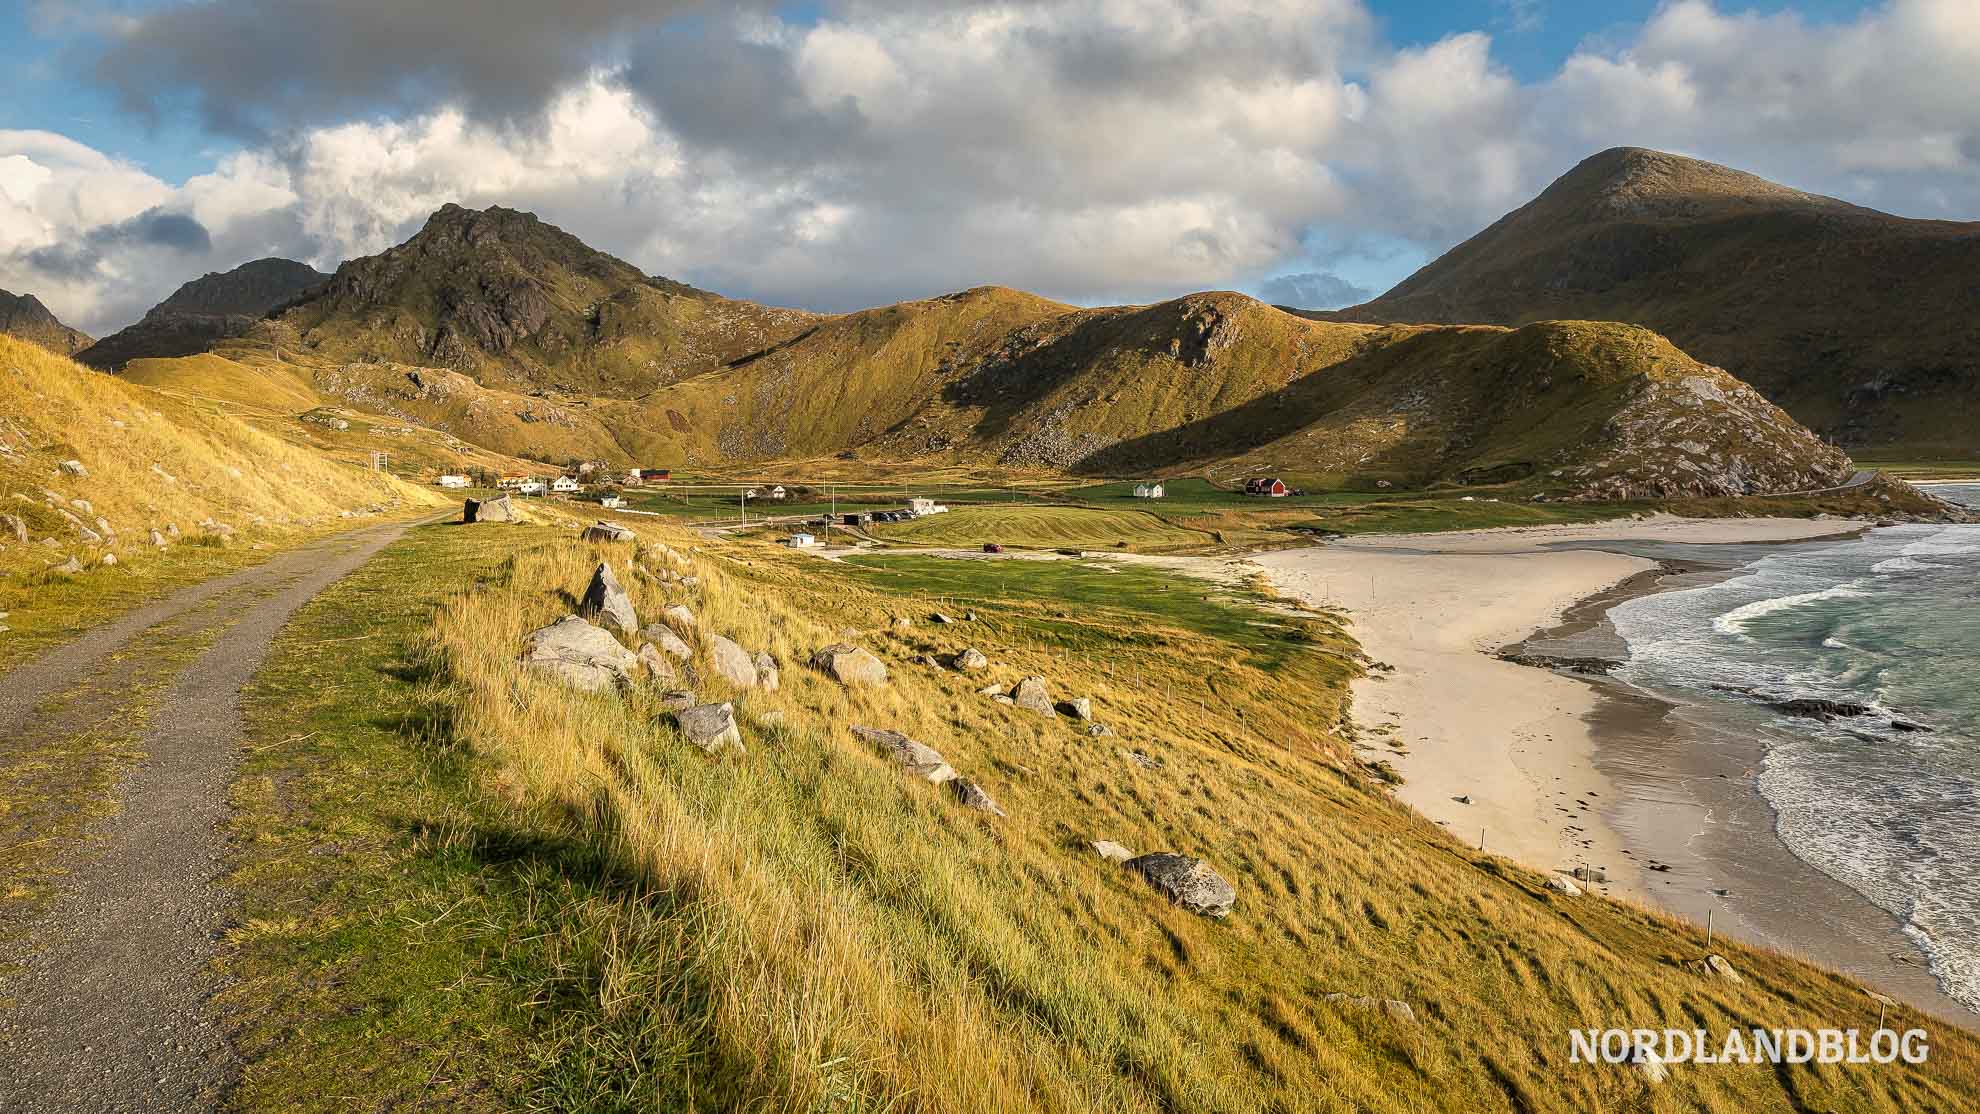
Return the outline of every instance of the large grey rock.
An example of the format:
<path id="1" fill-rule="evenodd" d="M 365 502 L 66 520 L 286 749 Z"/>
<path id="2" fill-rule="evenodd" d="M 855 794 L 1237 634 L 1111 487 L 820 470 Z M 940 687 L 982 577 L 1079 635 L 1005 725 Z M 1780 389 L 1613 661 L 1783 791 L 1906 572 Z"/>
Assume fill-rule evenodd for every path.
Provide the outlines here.
<path id="1" fill-rule="evenodd" d="M 747 753 L 735 718 L 733 704 L 725 703 L 692 706 L 674 713 L 676 724 L 687 741 L 711 754 L 726 749 L 739 753 Z"/>
<path id="2" fill-rule="evenodd" d="M 710 634 L 707 639 L 708 661 L 713 671 L 731 685 L 740 688 L 754 687 L 758 681 L 757 671 L 749 654 L 733 641 L 723 636 Z"/>
<path id="3" fill-rule="evenodd" d="M 488 499 L 468 499 L 464 502 L 462 522 L 466 524 L 483 523 L 511 523 L 519 521 L 519 515 L 510 497 L 505 494 Z"/>
<path id="4" fill-rule="evenodd" d="M 1143 876 L 1173 902 L 1186 910 L 1214 918 L 1222 918 L 1230 912 L 1236 896 L 1233 886 L 1201 859 L 1170 852 L 1156 852 L 1131 859 L 1125 865 Z"/>
<path id="5" fill-rule="evenodd" d="M 685 661 L 693 658 L 693 649 L 668 626 L 661 623 L 651 623 L 642 628 L 641 635 L 655 645 L 663 652 L 679 660 Z"/>
<path id="6" fill-rule="evenodd" d="M 751 659 L 756 671 L 758 686 L 766 691 L 775 692 L 780 688 L 780 668 L 774 657 L 766 652 L 757 652 Z"/>
<path id="7" fill-rule="evenodd" d="M 854 726 L 849 729 L 857 737 L 880 748 L 907 772 L 933 783 L 940 783 L 954 780 L 958 775 L 941 754 L 932 748 L 897 731 Z"/>
<path id="8" fill-rule="evenodd" d="M 844 685 L 884 685 L 889 680 L 885 664 L 870 652 L 862 648 L 842 643 L 822 648 L 814 654 L 811 663 L 814 667 Z"/>
<path id="9" fill-rule="evenodd" d="M 581 539 L 588 542 L 607 543 L 632 542 L 637 540 L 637 535 L 631 530 L 619 524 L 603 521 L 598 521 L 584 529 L 581 534 Z"/>
<path id="10" fill-rule="evenodd" d="M 949 784 L 959 803 L 962 807 L 1002 817 L 1008 815 L 981 785 L 973 780 L 958 777 L 950 780 Z"/>
<path id="11" fill-rule="evenodd" d="M 1135 858 L 1134 851 L 1116 842 L 1108 840 L 1092 840 L 1090 845 L 1097 855 L 1109 862 L 1124 864 Z"/>
<path id="12" fill-rule="evenodd" d="M 640 627 L 632 601 L 621 585 L 608 563 L 602 562 L 596 568 L 581 600 L 580 613 L 588 618 L 595 618 L 603 625 L 610 626 L 628 634 L 636 634 Z"/>
<path id="13" fill-rule="evenodd" d="M 1051 716 L 1057 713 L 1043 677 L 1031 676 L 1022 679 L 1009 694 L 1016 706 L 1044 715 Z"/>
<path id="14" fill-rule="evenodd" d="M 957 654 L 954 659 L 954 667 L 958 670 L 964 672 L 978 672 L 988 669 L 990 664 L 989 659 L 979 651 L 973 648 L 966 648 Z"/>
<path id="15" fill-rule="evenodd" d="M 607 631 L 574 614 L 531 633 L 524 639 L 522 661 L 526 668 L 550 674 L 568 685 L 587 691 L 598 691 L 631 684 L 639 659 Z"/>

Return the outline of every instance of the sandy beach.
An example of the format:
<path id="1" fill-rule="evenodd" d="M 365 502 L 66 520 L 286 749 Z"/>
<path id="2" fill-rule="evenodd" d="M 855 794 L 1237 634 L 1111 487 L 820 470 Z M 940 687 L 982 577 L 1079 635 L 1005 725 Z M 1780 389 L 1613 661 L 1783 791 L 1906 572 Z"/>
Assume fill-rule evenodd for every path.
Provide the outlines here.
<path id="1" fill-rule="evenodd" d="M 1405 777 L 1398 796 L 1457 836 L 1542 870 L 1602 867 L 1611 879 L 1606 892 L 1651 897 L 1643 869 L 1649 865 L 1604 818 L 1618 791 L 1597 765 L 1593 720 L 1604 697 L 1581 679 L 1496 659 L 1493 652 L 1561 622 L 1575 604 L 1657 567 L 1654 561 L 1593 548 L 1625 540 L 1711 544 L 1794 541 L 1853 533 L 1861 524 L 1832 520 L 1765 519 L 1691 520 L 1662 516 L 1613 523 L 1424 535 L 1368 536 L 1252 557 L 1280 589 L 1312 605 L 1341 607 L 1352 617 L 1353 632 L 1371 658 L 1392 668 L 1355 682 L 1355 716 L 1374 757 L 1385 758 Z"/>

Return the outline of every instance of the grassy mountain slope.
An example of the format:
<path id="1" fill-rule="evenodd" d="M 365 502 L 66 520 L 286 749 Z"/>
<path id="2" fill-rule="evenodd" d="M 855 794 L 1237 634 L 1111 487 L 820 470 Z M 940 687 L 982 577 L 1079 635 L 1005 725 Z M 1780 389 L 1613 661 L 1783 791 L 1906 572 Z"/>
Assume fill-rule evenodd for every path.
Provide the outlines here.
<path id="1" fill-rule="evenodd" d="M 198 524 L 211 520 L 243 532 L 296 530 L 329 525 L 349 510 L 387 505 L 437 504 L 437 497 L 391 476 L 329 459 L 301 444 L 250 425 L 212 402 L 159 392 L 98 373 L 13 338 L 0 337 L 0 516 L 0 567 L 15 573 L 37 572 L 72 555 L 90 566 L 115 553 L 123 563 L 153 552 L 147 531 L 175 526 L 188 542 L 204 533 Z M 61 468 L 65 461 L 78 461 L 86 474 L 75 475 Z"/>
<path id="2" fill-rule="evenodd" d="M 527 213 L 493 207 L 478 212 L 450 204 L 437 211 L 417 235 L 382 254 L 345 263 L 328 282 L 284 307 L 260 336 L 269 343 L 331 362 L 374 360 L 457 369 L 492 387 L 519 391 L 554 390 L 581 396 L 626 398 L 767 347 L 806 328 L 818 315 L 726 299 L 679 283 L 650 277 Z"/>
<path id="3" fill-rule="evenodd" d="M 1653 151 L 1621 147 L 1588 158 L 1530 201 L 1370 303 L 1317 317 L 1356 321 L 1519 324 L 1561 318 L 1628 321 L 1656 330 L 1702 360 L 1725 367 L 1812 427 L 1879 454 L 1966 455 L 1980 449 L 1980 332 L 1971 317 L 1973 274 L 1980 269 L 1980 224 L 1905 219 L 1791 189 L 1725 167 Z"/>
<path id="4" fill-rule="evenodd" d="M 304 264 L 286 259 L 267 258 L 250 262 L 224 273 L 211 273 L 184 284 L 136 323 L 78 352 L 77 360 L 103 370 L 118 371 L 135 359 L 185 356 L 204 352 L 217 342 L 247 332 L 262 314 L 329 277 Z"/>
<path id="5" fill-rule="evenodd" d="M 0 289 L 0 333 L 28 341 L 63 356 L 71 356 L 93 343 L 87 335 L 64 324 L 32 294 L 16 295 Z"/>

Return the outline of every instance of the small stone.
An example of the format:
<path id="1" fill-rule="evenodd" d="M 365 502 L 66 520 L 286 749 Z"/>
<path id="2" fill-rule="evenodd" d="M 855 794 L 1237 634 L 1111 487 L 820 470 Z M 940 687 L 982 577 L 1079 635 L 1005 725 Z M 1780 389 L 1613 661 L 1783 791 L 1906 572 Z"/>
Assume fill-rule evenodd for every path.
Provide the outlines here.
<path id="1" fill-rule="evenodd" d="M 167 540 L 163 534 L 158 530 L 154 528 L 149 530 L 148 535 L 149 544 L 159 548 L 165 548 L 168 544 Z"/>
<path id="2" fill-rule="evenodd" d="M 737 689 L 755 687 L 758 679 L 754 664 L 749 654 L 733 641 L 721 635 L 711 635 L 707 637 L 708 660 L 715 673 Z"/>
<path id="3" fill-rule="evenodd" d="M 990 664 L 989 659 L 979 651 L 973 648 L 967 648 L 956 654 L 953 660 L 955 669 L 964 672 L 978 672 L 988 669 Z"/>
<path id="4" fill-rule="evenodd" d="M 117 558 L 115 553 L 106 553 L 102 555 L 99 563 L 104 567 L 115 566 L 118 562 Z"/>
<path id="5" fill-rule="evenodd" d="M 814 654 L 811 661 L 812 666 L 844 685 L 884 685 L 889 680 L 885 664 L 865 649 L 845 644 L 835 644 L 821 649 Z"/>
<path id="6" fill-rule="evenodd" d="M 1091 737 L 1098 737 L 1109 736 L 1113 734 L 1112 729 L 1105 725 L 1100 723 L 1090 723 L 1086 729 L 1086 734 Z"/>
<path id="7" fill-rule="evenodd" d="M 638 657 L 649 678 L 658 681 L 675 679 L 676 672 L 671 662 L 657 650 L 652 642 L 643 642 L 638 653 Z"/>
<path id="8" fill-rule="evenodd" d="M 774 657 L 766 652 L 757 652 L 751 659 L 756 671 L 758 686 L 767 692 L 776 692 L 780 686 L 780 668 Z"/>
<path id="9" fill-rule="evenodd" d="M 894 631 L 899 632 L 907 632 L 912 630 L 914 626 L 913 621 L 905 617 L 901 617 L 894 620 L 891 626 Z"/>
<path id="10" fill-rule="evenodd" d="M 1031 676 L 1023 679 L 1013 688 L 1009 694 L 1014 704 L 1027 710 L 1049 716 L 1054 715 L 1056 711 L 1043 677 Z"/>
<path id="11" fill-rule="evenodd" d="M 1104 860 L 1115 863 L 1124 864 L 1136 857 L 1132 850 L 1116 842 L 1108 840 L 1095 840 L 1090 842 L 1092 849 Z"/>
<path id="12" fill-rule="evenodd" d="M 89 474 L 85 466 L 78 460 L 67 460 L 61 462 L 58 467 L 62 473 L 73 477 L 86 478 Z"/>
<path id="13" fill-rule="evenodd" d="M 1156 852 L 1134 858 L 1124 865 L 1141 874 L 1174 903 L 1189 911 L 1213 918 L 1222 918 L 1230 912 L 1236 897 L 1234 887 L 1201 859 L 1170 852 Z"/>
<path id="14" fill-rule="evenodd" d="M 1066 702 L 1061 708 L 1067 715 L 1079 721 L 1088 722 L 1092 720 L 1092 707 L 1090 697 L 1078 697 Z"/>
<path id="15" fill-rule="evenodd" d="M 958 775 L 941 754 L 932 748 L 897 731 L 854 726 L 849 729 L 857 737 L 882 749 L 907 772 L 936 784 L 954 780 Z"/>
<path id="16" fill-rule="evenodd" d="M 1003 818 L 1006 813 L 980 784 L 968 779 L 959 777 L 948 782 L 962 807 L 988 813 Z"/>
<path id="17" fill-rule="evenodd" d="M 931 615 L 931 621 L 938 624 L 952 624 L 958 621 L 954 618 L 941 612 L 936 612 Z"/>
<path id="18" fill-rule="evenodd" d="M 1736 984 L 1743 984 L 1744 980 L 1724 957 L 1718 954 L 1711 954 L 1706 956 L 1703 962 L 1707 971 Z"/>
<path id="19" fill-rule="evenodd" d="M 732 703 L 725 703 L 697 705 L 674 713 L 676 723 L 686 740 L 710 754 L 726 749 L 741 753 L 747 753 L 736 721 Z"/>
<path id="20" fill-rule="evenodd" d="M 692 611 L 684 605 L 674 604 L 665 608 L 662 613 L 663 620 L 681 634 L 691 634 L 697 629 L 697 621 Z"/>
<path id="21" fill-rule="evenodd" d="M 581 534 L 581 540 L 596 543 L 613 543 L 632 542 L 637 540 L 637 535 L 631 530 L 619 524 L 600 520 L 585 528 Z"/>
<path id="22" fill-rule="evenodd" d="M 658 702 L 663 709 L 674 712 L 682 711 L 695 705 L 697 698 L 692 690 L 678 689 L 664 692 L 658 697 Z"/>
<path id="23" fill-rule="evenodd" d="M 76 557 L 71 554 L 66 561 L 59 565 L 55 566 L 55 571 L 63 574 L 72 575 L 80 574 L 84 571 L 84 567 Z"/>
<path id="24" fill-rule="evenodd" d="M 1583 890 L 1563 874 L 1554 874 L 1549 879 L 1547 884 L 1549 889 L 1566 896 L 1582 896 Z"/>
<path id="25" fill-rule="evenodd" d="M 641 636 L 652 642 L 663 652 L 682 661 L 690 660 L 693 656 L 693 649 L 668 626 L 660 623 L 651 623 L 641 629 Z"/>

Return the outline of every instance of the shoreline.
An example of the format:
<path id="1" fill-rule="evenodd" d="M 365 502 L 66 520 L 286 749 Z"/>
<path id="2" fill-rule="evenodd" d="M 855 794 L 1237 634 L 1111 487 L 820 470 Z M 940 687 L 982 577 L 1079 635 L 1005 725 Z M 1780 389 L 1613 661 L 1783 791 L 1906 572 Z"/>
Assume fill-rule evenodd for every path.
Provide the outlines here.
<path id="1" fill-rule="evenodd" d="M 1891 914 L 1794 855 L 1775 832 L 1773 810 L 1756 786 L 1765 744 L 1715 727 L 1707 709 L 1682 705 L 1605 675 L 1600 662 L 1618 662 L 1628 651 L 1606 613 L 1627 600 L 1731 577 L 1743 560 L 1653 560 L 1613 551 L 1640 542 L 1746 545 L 1847 538 L 1869 524 L 1844 520 L 1684 520 L 1661 515 L 1651 520 L 1349 540 L 1251 557 L 1280 589 L 1310 604 L 1344 608 L 1370 659 L 1395 667 L 1354 682 L 1353 706 L 1363 757 L 1388 759 L 1405 777 L 1396 796 L 1474 847 L 1483 827 L 1486 847 L 1541 871 L 1560 872 L 1584 863 L 1607 870 L 1606 895 L 1632 898 L 1735 935 L 1843 971 L 1950 1023 L 1974 1028 L 1976 1014 L 1942 992 L 1922 953 Z M 1500 653 L 1529 655 L 1527 665 L 1501 659 Z"/>

